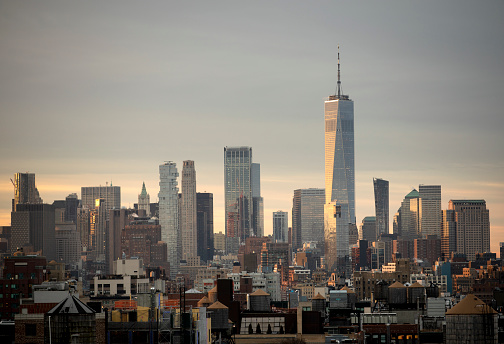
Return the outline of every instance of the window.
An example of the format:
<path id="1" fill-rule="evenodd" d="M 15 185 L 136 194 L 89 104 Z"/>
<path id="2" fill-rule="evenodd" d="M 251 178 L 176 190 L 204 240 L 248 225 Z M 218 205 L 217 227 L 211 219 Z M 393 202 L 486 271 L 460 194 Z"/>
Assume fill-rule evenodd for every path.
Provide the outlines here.
<path id="1" fill-rule="evenodd" d="M 37 334 L 37 325 L 35 324 L 25 324 L 25 336 L 36 336 Z"/>

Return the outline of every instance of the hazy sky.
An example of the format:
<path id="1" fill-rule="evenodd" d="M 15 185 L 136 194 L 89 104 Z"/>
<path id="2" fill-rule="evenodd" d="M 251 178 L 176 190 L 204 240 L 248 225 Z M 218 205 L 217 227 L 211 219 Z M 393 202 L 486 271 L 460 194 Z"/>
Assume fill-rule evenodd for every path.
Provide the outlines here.
<path id="1" fill-rule="evenodd" d="M 223 146 L 252 146 L 254 162 L 261 163 L 266 233 L 271 233 L 273 210 L 291 211 L 293 189 L 324 186 L 324 99 L 335 91 L 337 70 L 337 43 L 340 47 L 343 91 L 355 101 L 356 221 L 374 214 L 372 177 L 390 180 L 390 209 L 392 217 L 404 196 L 420 184 L 441 184 L 443 210 L 451 199 L 486 199 L 490 214 L 493 252 L 504 238 L 504 1 L 247 1 L 105 1 L 68 2 L 64 1 L 0 1 L 0 11 L 0 225 L 10 225 L 10 207 L 13 189 L 10 179 L 15 172 L 36 172 L 37 186 L 45 202 L 61 199 L 85 186 L 105 185 L 106 181 L 121 186 L 123 206 L 133 206 L 144 180 L 152 202 L 157 201 L 159 164 L 173 160 L 181 170 L 182 160 L 195 160 L 198 190 L 214 193 L 215 232 L 224 231 Z"/>

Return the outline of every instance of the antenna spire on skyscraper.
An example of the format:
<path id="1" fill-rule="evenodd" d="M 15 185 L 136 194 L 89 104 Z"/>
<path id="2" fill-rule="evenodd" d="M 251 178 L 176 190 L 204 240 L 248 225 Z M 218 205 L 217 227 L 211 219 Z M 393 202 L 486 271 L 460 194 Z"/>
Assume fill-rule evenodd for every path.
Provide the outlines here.
<path id="1" fill-rule="evenodd" d="M 340 99 L 341 93 L 341 87 L 340 70 L 340 65 L 339 48 L 339 43 L 337 47 L 338 49 L 338 71 L 337 88 L 337 93 L 338 99 Z"/>

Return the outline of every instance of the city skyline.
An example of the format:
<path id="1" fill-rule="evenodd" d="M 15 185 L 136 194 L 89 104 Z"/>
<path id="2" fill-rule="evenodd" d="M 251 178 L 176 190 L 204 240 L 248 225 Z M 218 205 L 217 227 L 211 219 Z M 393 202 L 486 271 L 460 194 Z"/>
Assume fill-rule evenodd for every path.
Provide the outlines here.
<path id="1" fill-rule="evenodd" d="M 272 234 L 272 211 L 281 210 L 291 213 L 293 190 L 324 187 L 323 100 L 336 89 L 336 45 L 340 44 L 344 93 L 350 93 L 355 103 L 356 222 L 374 214 L 373 177 L 390 181 L 389 223 L 404 196 L 419 184 L 443 186 L 441 209 L 447 209 L 449 199 L 484 199 L 490 214 L 491 250 L 498 253 L 498 241 L 504 241 L 504 183 L 502 93 L 504 48 L 502 43 L 504 4 L 490 1 L 483 6 L 472 2 L 414 3 L 389 2 L 390 6 L 324 2 L 313 4 L 299 2 L 260 4 L 158 4 L 150 9 L 127 1 L 118 7 L 110 3 L 61 4 L 49 1 L 42 4 L 1 3 L 0 68 L 2 75 L 0 99 L 3 105 L 0 130 L 0 225 L 9 225 L 13 187 L 9 179 L 18 171 L 36 173 L 36 185 L 45 204 L 78 192 L 82 186 L 121 185 L 122 206 L 133 207 L 144 180 L 152 202 L 156 202 L 159 189 L 159 165 L 166 161 L 194 160 L 198 167 L 197 191 L 214 193 L 214 232 L 224 231 L 223 146 L 248 146 L 254 149 L 254 159 L 261 162 L 261 195 L 264 199 L 265 234 Z M 184 139 L 190 130 L 195 142 Z M 147 137 L 138 140 L 138 129 Z"/>

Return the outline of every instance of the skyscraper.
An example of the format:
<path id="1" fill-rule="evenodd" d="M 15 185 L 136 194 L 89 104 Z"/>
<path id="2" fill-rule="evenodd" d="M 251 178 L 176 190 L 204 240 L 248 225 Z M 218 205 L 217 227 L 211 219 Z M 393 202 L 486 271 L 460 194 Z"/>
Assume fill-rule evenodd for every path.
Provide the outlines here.
<path id="1" fill-rule="evenodd" d="M 138 196 L 138 209 L 140 210 L 142 209 L 146 211 L 146 215 L 148 216 L 152 215 L 150 213 L 150 195 L 146 192 L 145 182 L 143 182 L 141 193 Z"/>
<path id="2" fill-rule="evenodd" d="M 421 202 L 421 211 L 420 234 L 424 239 L 429 235 L 437 235 L 438 238 L 441 238 L 441 224 L 442 220 L 441 201 L 441 185 L 419 185 L 419 194 Z"/>
<path id="3" fill-rule="evenodd" d="M 81 187 L 81 201 L 82 207 L 86 207 L 89 209 L 94 209 L 96 204 L 96 199 L 103 199 L 104 201 L 103 206 L 106 211 L 107 220 L 108 218 L 108 212 L 110 209 L 119 208 L 121 207 L 121 197 L 120 186 L 108 186 L 88 187 Z"/>
<path id="4" fill-rule="evenodd" d="M 167 162 L 159 166 L 160 178 L 160 190 L 158 195 L 159 201 L 159 223 L 161 226 L 161 238 L 167 245 L 167 255 L 170 266 L 170 274 L 173 278 L 178 271 L 181 254 L 181 246 L 179 228 L 179 217 L 178 194 L 177 180 L 178 174 L 175 162 Z"/>
<path id="5" fill-rule="evenodd" d="M 382 234 L 389 234 L 389 181 L 377 178 L 373 178 L 374 191 L 375 205 L 376 229 L 378 239 Z"/>
<path id="6" fill-rule="evenodd" d="M 224 155 L 225 215 L 225 221 L 226 239 L 229 252 L 236 253 L 240 242 L 245 242 L 245 239 L 251 234 L 252 210 L 252 184 L 251 179 L 252 147 L 224 147 Z"/>
<path id="7" fill-rule="evenodd" d="M 16 204 L 41 204 L 42 200 L 40 197 L 38 190 L 35 185 L 35 173 L 16 173 L 13 180 L 14 188 L 14 197 L 12 205 L 12 211 L 16 211 Z"/>
<path id="8" fill-rule="evenodd" d="M 213 259 L 214 251 L 213 215 L 213 193 L 196 193 L 197 205 L 197 234 L 198 238 L 197 243 L 197 252 L 201 260 L 206 261 Z"/>
<path id="9" fill-rule="evenodd" d="M 180 228 L 182 247 L 182 257 L 185 259 L 192 257 L 197 257 L 197 209 L 196 186 L 196 175 L 194 161 L 188 160 L 183 162 L 181 182 L 181 205 Z"/>
<path id="10" fill-rule="evenodd" d="M 283 211 L 273 212 L 273 238 L 274 242 L 283 243 L 288 243 L 288 213 Z"/>
<path id="11" fill-rule="evenodd" d="M 343 95 L 341 89 L 339 51 L 338 54 L 338 71 L 337 94 L 331 95 L 325 103 L 325 205 L 324 209 L 325 227 L 325 254 L 328 271 L 336 269 L 339 259 L 349 256 L 349 223 L 355 224 L 355 178 L 354 155 L 354 104 L 348 95 Z"/>
<path id="12" fill-rule="evenodd" d="M 292 213 L 292 245 L 293 251 L 303 247 L 303 242 L 316 241 L 322 248 L 324 241 L 324 207 L 325 189 L 308 188 L 310 189 L 300 189 L 294 190 Z"/>
<path id="13" fill-rule="evenodd" d="M 413 189 L 410 193 L 407 194 L 401 204 L 401 206 L 398 211 L 397 228 L 397 233 L 402 239 L 411 240 L 419 237 L 419 234 L 421 218 L 420 196 L 417 190 Z"/>
<path id="14" fill-rule="evenodd" d="M 378 241 L 377 234 L 377 224 L 376 217 L 372 216 L 368 216 L 363 219 L 361 224 L 360 227 L 360 232 L 359 239 L 368 241 L 370 243 Z"/>
<path id="15" fill-rule="evenodd" d="M 260 178 L 260 163 L 251 163 L 251 179 L 252 199 L 253 203 L 252 208 L 252 230 L 254 235 L 261 238 L 264 234 L 264 220 L 263 199 L 261 195 Z"/>
<path id="16" fill-rule="evenodd" d="M 474 260 L 476 253 L 490 252 L 490 234 L 489 211 L 486 207 L 486 200 L 450 200 L 448 210 L 443 212 L 443 231 L 442 246 L 443 256 L 452 252 L 447 252 L 447 248 L 450 250 L 455 249 L 455 253 L 461 253 L 466 255 L 468 260 Z M 455 238 L 452 237 L 455 233 Z"/>
<path id="17" fill-rule="evenodd" d="M 56 259 L 55 222 L 55 213 L 53 205 L 45 204 L 17 204 L 16 211 L 11 213 L 11 251 L 14 252 L 19 248 L 28 244 L 33 246 L 35 252 L 42 250 L 42 255 L 46 256 L 48 260 Z"/>

